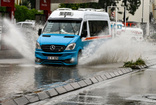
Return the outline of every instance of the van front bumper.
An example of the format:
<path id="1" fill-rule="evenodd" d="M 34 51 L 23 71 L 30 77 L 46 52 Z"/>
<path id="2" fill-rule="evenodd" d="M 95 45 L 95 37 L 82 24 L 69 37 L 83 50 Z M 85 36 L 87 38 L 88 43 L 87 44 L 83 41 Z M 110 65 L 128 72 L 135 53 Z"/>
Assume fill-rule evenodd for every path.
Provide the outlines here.
<path id="1" fill-rule="evenodd" d="M 36 49 L 35 54 L 35 58 L 36 56 L 35 63 L 38 64 L 52 64 L 56 65 L 54 64 L 59 65 L 77 65 L 77 55 L 78 55 L 77 51 L 64 52 L 60 52 L 54 53 L 56 52 L 51 52 L 37 51 Z M 48 58 L 50 57 L 55 57 L 58 59 L 56 60 L 52 60 Z"/>

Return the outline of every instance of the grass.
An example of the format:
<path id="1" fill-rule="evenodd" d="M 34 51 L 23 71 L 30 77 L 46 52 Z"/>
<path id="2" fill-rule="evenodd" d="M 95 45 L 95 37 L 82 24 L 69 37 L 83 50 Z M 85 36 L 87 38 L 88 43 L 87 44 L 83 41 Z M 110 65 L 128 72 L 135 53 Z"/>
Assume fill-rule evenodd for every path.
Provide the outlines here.
<path id="1" fill-rule="evenodd" d="M 124 62 L 123 68 L 124 67 L 129 67 L 135 69 L 136 68 L 137 70 L 138 66 L 141 66 L 146 65 L 144 60 L 142 58 L 138 58 L 134 63 L 132 59 L 132 61 Z"/>

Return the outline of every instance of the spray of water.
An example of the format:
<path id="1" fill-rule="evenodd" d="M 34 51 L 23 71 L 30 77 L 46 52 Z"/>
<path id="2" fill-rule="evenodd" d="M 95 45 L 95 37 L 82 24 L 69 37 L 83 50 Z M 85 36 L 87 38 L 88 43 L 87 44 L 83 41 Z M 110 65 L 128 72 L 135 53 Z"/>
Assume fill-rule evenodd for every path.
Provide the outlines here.
<path id="1" fill-rule="evenodd" d="M 149 44 L 145 42 L 132 42 L 131 40 L 127 39 L 124 37 L 118 37 L 120 38 L 115 38 L 111 40 L 104 42 L 95 41 L 91 43 L 90 44 L 87 48 L 84 49 L 82 58 L 80 60 L 80 64 L 83 65 L 99 65 L 103 64 L 112 63 L 124 62 L 133 60 L 134 61 L 140 57 L 144 59 L 148 59 L 147 58 L 149 54 L 145 52 L 151 51 L 153 47 Z"/>
<path id="2" fill-rule="evenodd" d="M 9 20 L 5 19 L 3 20 L 4 24 L 5 34 L 4 40 L 7 45 L 12 47 L 18 51 L 23 57 L 29 60 L 34 61 L 34 57 L 35 43 L 37 38 L 37 34 L 35 30 L 28 30 L 30 29 L 24 30 L 18 27 L 15 26 L 17 25 L 12 24 Z"/>

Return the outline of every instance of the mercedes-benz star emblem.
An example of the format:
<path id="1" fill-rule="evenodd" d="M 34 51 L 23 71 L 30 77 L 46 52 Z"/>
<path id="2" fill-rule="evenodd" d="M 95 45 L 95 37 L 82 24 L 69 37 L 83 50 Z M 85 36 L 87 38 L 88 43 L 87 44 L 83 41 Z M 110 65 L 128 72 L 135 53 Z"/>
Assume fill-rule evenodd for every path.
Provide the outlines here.
<path id="1" fill-rule="evenodd" d="M 50 48 L 51 51 L 55 50 L 55 45 L 51 45 Z"/>

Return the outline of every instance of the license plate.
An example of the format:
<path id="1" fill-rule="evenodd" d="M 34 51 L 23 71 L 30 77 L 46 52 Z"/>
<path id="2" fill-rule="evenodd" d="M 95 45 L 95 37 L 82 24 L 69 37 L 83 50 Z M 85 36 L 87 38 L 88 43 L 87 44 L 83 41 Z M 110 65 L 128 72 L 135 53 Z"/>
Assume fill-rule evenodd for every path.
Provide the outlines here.
<path id="1" fill-rule="evenodd" d="M 58 57 L 52 56 L 50 56 L 46 59 L 51 60 L 58 60 Z"/>

